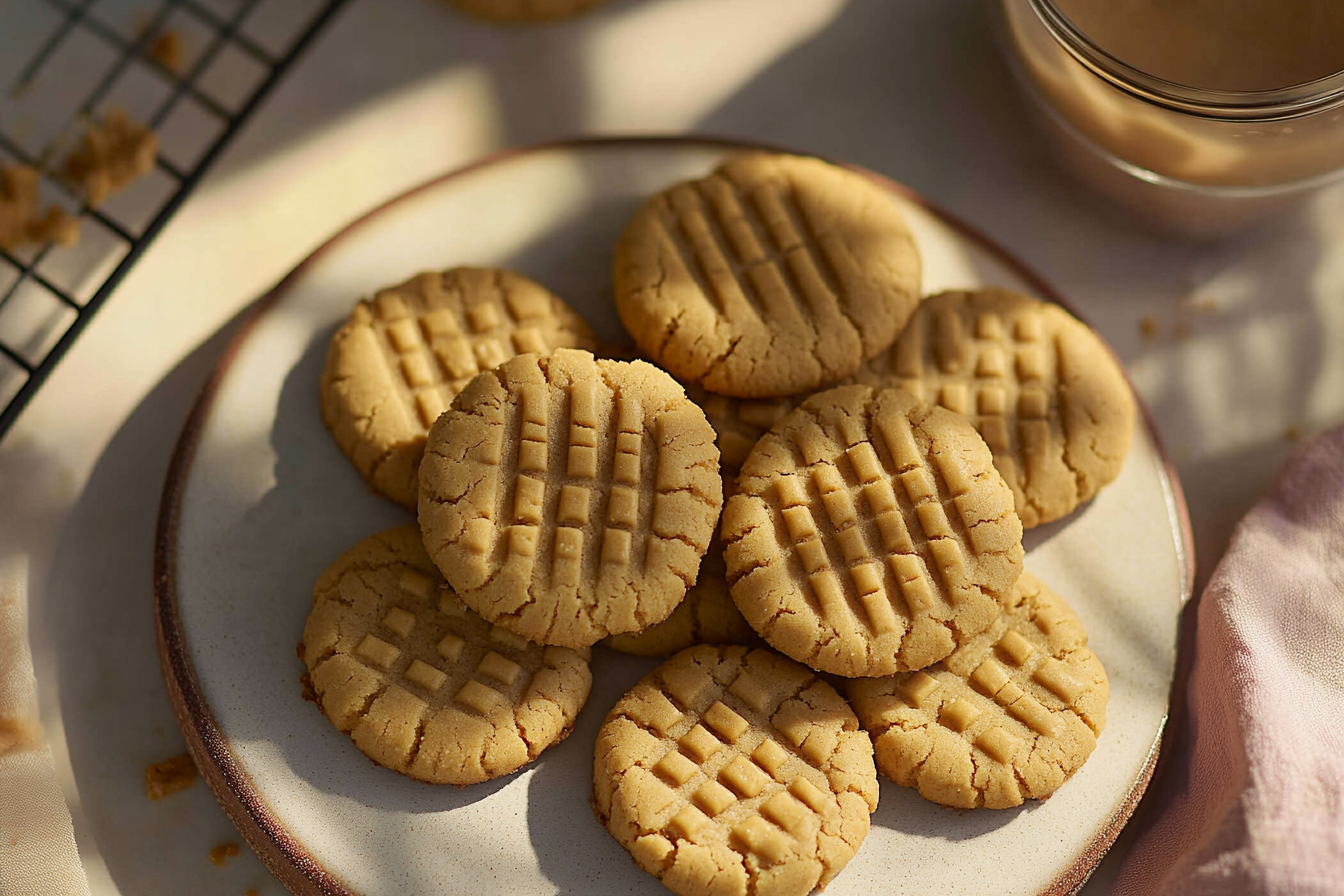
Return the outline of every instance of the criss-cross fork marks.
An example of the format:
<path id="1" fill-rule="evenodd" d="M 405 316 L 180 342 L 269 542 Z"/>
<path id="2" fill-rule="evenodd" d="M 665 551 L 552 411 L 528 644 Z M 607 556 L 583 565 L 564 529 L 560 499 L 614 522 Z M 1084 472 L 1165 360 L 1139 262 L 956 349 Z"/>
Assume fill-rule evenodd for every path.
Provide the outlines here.
<path id="1" fill-rule="evenodd" d="M 857 264 L 842 240 L 833 235 L 813 233 L 790 190 L 774 184 L 762 184 L 747 191 L 720 175 L 678 186 L 668 193 L 659 238 L 671 243 L 686 270 L 696 277 L 706 298 L 728 321 L 765 320 L 778 330 L 807 331 L 814 342 L 817 337 L 817 321 L 841 316 L 841 273 L 851 273 Z"/>
<path id="2" fill-rule="evenodd" d="M 925 401 L 936 403 L 971 419 L 997 459 L 1011 455 L 1016 447 L 1026 459 L 1040 457 L 1051 436 L 1051 417 L 1057 417 L 1058 359 L 1057 335 L 1047 334 L 1042 314 L 1035 308 L 1011 315 L 946 306 L 933 315 L 917 315 L 891 354 L 896 385 Z"/>
<path id="3" fill-rule="evenodd" d="M 976 556 L 989 549 L 977 536 L 972 491 L 973 475 L 954 453 L 947 451 L 926 456 L 917 443 L 907 418 L 888 414 L 876 422 L 883 453 L 870 441 L 857 435 L 843 453 L 848 472 L 828 459 L 834 453 L 815 443 L 815 429 L 796 441 L 805 465 L 798 474 L 779 477 L 775 493 L 787 530 L 822 616 L 836 623 L 854 619 L 878 636 L 905 628 L 897 613 L 908 619 L 930 615 L 946 618 L 964 590 L 973 588 L 964 549 L 969 548 Z M 818 502 L 826 509 L 823 518 L 813 512 Z"/>
<path id="4" fill-rule="evenodd" d="M 992 653 L 973 669 L 964 685 L 951 686 L 925 671 L 913 672 L 897 687 L 897 696 L 913 709 L 938 705 L 938 724 L 961 735 L 998 763 L 1010 763 L 1026 739 L 1035 735 L 1049 738 L 1058 735 L 1060 724 L 1053 712 L 1022 685 L 1030 681 L 1057 697 L 1060 703 L 1059 709 L 1070 709 L 1081 715 L 1077 703 L 1086 688 L 1063 662 L 1038 650 L 1031 640 L 1011 628 L 995 644 Z M 1039 630 L 1041 621 L 1032 620 Z"/>
<path id="5" fill-rule="evenodd" d="M 400 393 L 422 425 L 427 429 L 473 376 L 498 365 L 514 355 L 528 352 L 545 353 L 550 347 L 540 325 L 553 313 L 541 292 L 507 287 L 499 277 L 483 271 L 459 276 L 493 280 L 492 289 L 499 293 L 499 300 L 487 300 L 464 306 L 458 297 L 448 297 L 448 288 L 461 292 L 463 284 L 446 284 L 444 274 L 426 272 L 405 286 L 381 292 L 370 302 L 374 329 L 379 333 L 384 354 Z"/>
<path id="6" fill-rule="evenodd" d="M 537 672 L 546 663 L 544 649 L 511 632 L 488 623 L 471 613 L 448 590 L 441 590 L 430 576 L 407 566 L 398 575 L 398 594 L 374 631 L 365 634 L 353 651 L 354 658 L 384 675 L 387 681 L 409 686 L 405 689 L 426 703 L 440 708 L 451 705 L 491 719 L 501 710 L 516 705 Z"/>
<path id="7" fill-rule="evenodd" d="M 816 835 L 823 816 L 835 813 L 835 796 L 809 780 L 808 771 L 828 758 L 818 754 L 817 739 L 807 740 L 811 727 L 799 722 L 775 730 L 799 751 L 797 755 L 769 733 L 771 716 L 790 695 L 780 695 L 776 686 L 744 668 L 725 690 L 704 676 L 666 680 L 663 689 L 632 705 L 627 717 L 657 738 L 676 742 L 649 766 L 655 779 L 644 793 L 652 804 L 679 806 L 661 830 L 640 839 L 639 848 L 661 857 L 673 851 L 676 840 L 694 840 L 706 825 L 727 825 L 730 842 L 741 852 L 754 854 L 762 866 L 774 865 L 796 850 L 795 841 Z M 703 713 L 692 709 L 709 703 Z"/>
<path id="8" fill-rule="evenodd" d="M 515 385 L 518 397 L 510 419 L 500 432 L 516 434 L 516 455 L 500 458 L 500 474 L 481 478 L 479 504 L 491 514 L 470 522 L 463 544 L 478 556 L 498 555 L 500 565 L 513 565 L 528 582 L 539 574 L 541 583 L 573 591 L 606 575 L 642 571 L 662 515 L 668 513 L 667 484 L 659 485 L 659 446 L 671 437 L 663 431 L 679 419 L 675 412 L 659 415 L 650 432 L 642 401 L 631 389 L 616 393 L 598 379 L 577 381 L 563 389 L 542 382 Z"/>

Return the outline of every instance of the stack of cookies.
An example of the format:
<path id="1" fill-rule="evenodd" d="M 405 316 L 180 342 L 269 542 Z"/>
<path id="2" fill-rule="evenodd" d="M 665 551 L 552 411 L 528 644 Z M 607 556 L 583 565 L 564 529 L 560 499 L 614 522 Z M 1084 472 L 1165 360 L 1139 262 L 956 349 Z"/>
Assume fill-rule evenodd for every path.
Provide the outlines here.
<path id="1" fill-rule="evenodd" d="M 1120 472 L 1136 413 L 1125 377 L 1099 338 L 1057 306 L 999 288 L 921 297 L 917 244 L 886 191 L 859 175 L 814 159 L 751 153 L 648 199 L 614 248 L 614 305 L 645 361 L 596 358 L 588 326 L 545 288 L 510 272 L 467 268 L 421 276 L 363 302 L 333 340 L 323 381 L 323 413 L 337 441 L 377 491 L 418 511 L 419 525 L 380 534 L 351 549 L 319 581 L 302 648 L 316 702 L 375 762 L 427 781 L 465 784 L 512 772 L 568 733 L 589 689 L 591 645 L 670 658 L 644 678 L 608 713 L 595 745 L 593 806 L 600 821 L 640 865 L 677 893 L 805 893 L 832 880 L 859 848 L 878 800 L 877 771 L 946 807 L 1007 807 L 1050 796 L 1090 755 L 1105 719 L 1108 682 L 1076 613 L 1024 567 L 1023 529 L 1064 518 Z"/>
<path id="2" fill-rule="evenodd" d="M 722 488 L 713 428 L 670 375 L 646 362 L 594 359 L 589 328 L 565 303 L 531 280 L 503 269 L 459 268 L 416 277 L 360 303 L 332 339 L 321 385 L 323 415 L 337 442 L 376 491 L 419 512 L 420 524 L 378 534 L 348 550 L 318 581 L 301 648 L 312 696 L 327 717 L 375 762 L 424 781 L 466 785 L 512 772 L 567 735 L 591 687 L 590 646 L 608 634 L 636 632 L 667 618 L 694 580 L 721 513 Z"/>

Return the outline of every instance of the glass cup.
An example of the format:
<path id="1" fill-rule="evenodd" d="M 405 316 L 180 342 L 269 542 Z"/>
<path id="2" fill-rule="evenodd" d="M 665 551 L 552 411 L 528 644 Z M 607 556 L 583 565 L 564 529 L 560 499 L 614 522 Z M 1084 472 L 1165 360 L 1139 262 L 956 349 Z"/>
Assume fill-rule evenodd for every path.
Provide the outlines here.
<path id="1" fill-rule="evenodd" d="M 1106 196 L 1160 228 L 1195 237 L 1219 237 L 1247 228 L 1344 176 L 1344 70 L 1300 85 L 1264 90 L 1212 90 L 1182 85 L 1147 74 L 1108 53 L 1079 30 L 1053 0 L 992 0 L 1002 50 L 1037 121 L 1067 167 Z"/>

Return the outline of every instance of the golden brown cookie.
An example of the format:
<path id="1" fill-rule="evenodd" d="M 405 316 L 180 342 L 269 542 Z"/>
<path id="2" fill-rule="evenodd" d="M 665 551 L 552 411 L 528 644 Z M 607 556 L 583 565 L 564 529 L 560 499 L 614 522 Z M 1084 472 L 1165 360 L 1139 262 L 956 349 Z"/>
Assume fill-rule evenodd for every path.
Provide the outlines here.
<path id="1" fill-rule="evenodd" d="M 739 474 L 739 493 L 730 498 L 723 514 L 722 535 L 733 598 L 751 625 L 776 649 L 817 669 L 846 677 L 886 675 L 930 665 L 994 622 L 1023 565 L 1022 531 L 1011 497 L 983 441 L 963 416 L 922 404 L 901 390 L 849 385 L 813 395 L 773 427 L 755 446 Z"/>
<path id="2" fill-rule="evenodd" d="M 359 302 L 346 322 L 332 338 L 321 383 L 322 416 L 341 448 L 376 491 L 413 510 L 417 504 L 419 466 L 429 428 L 471 378 L 520 352 L 544 353 L 559 347 L 592 348 L 596 343 L 586 323 L 564 302 L 530 279 L 503 269 L 461 267 L 442 272 L 425 273 Z"/>
<path id="3" fill-rule="evenodd" d="M 447 0 L 451 4 L 476 17 L 492 22 L 516 24 L 539 23 L 571 17 L 587 11 L 606 0 Z"/>
<path id="4" fill-rule="evenodd" d="M 372 535 L 345 553 L 319 578 L 304 633 L 303 656 L 320 709 L 339 730 L 348 733 L 359 750 L 379 764 L 425 782 L 465 785 L 505 775 L 521 767 L 568 734 L 590 691 L 589 651 L 535 645 L 512 633 L 491 625 L 460 603 L 425 553 L 417 526 L 407 526 Z"/>
<path id="5" fill-rule="evenodd" d="M 712 537 L 723 499 L 713 429 L 671 376 L 647 363 L 598 360 L 587 352 L 561 349 L 545 356 L 521 355 L 472 380 L 431 430 L 420 476 L 419 520 L 429 554 L 464 601 L 487 619 L 538 642 L 573 647 L 588 646 L 606 635 L 639 631 L 666 618 L 684 597 Z"/>
<path id="6" fill-rule="evenodd" d="M 668 618 L 636 634 L 612 635 L 606 641 L 607 645 L 623 653 L 644 656 L 665 656 L 697 644 L 732 644 L 756 646 L 760 644 L 759 638 L 732 601 L 726 578 L 722 542 L 715 537 L 705 554 L 696 583 L 689 588 L 685 597 Z"/>
<path id="7" fill-rule="evenodd" d="M 731 158 L 706 178 L 679 184 L 645 202 L 621 235 L 612 261 L 615 302 L 622 320 L 641 350 L 684 382 L 695 383 L 716 394 L 748 398 L 778 397 L 809 391 L 853 374 L 861 362 L 889 346 L 919 301 L 920 263 L 916 245 L 890 193 L 860 175 L 817 159 L 758 153 Z"/>
<path id="8" fill-rule="evenodd" d="M 802 896 L 830 882 L 852 857 L 867 833 L 878 794 L 871 747 L 845 700 L 810 670 L 766 650 L 701 645 L 679 653 L 644 678 L 614 706 L 599 732 L 594 763 L 594 808 L 599 820 L 640 866 L 677 894 Z"/>
<path id="9" fill-rule="evenodd" d="M 878 679 L 855 680 L 848 684 L 849 696 L 860 719 L 873 736 L 879 770 L 900 785 L 916 787 L 926 799 L 954 808 L 1004 808 L 1019 805 L 1026 799 L 1046 799 L 1088 759 L 1104 726 L 1109 692 L 1108 679 L 1100 661 L 1088 647 L 1083 624 L 1067 603 L 1030 573 L 1023 572 L 1002 616 L 986 631 L 968 640 L 953 654 L 929 669 Z"/>
<path id="10" fill-rule="evenodd" d="M 973 291 L 946 292 L 924 300 L 893 347 L 867 362 L 854 379 L 873 386 L 896 386 L 970 418 L 993 452 L 995 463 L 1014 494 L 1017 512 L 1026 528 L 1059 519 L 1087 500 L 1120 473 L 1131 439 L 1136 412 L 1132 392 L 1118 363 L 1099 336 L 1061 307 L 1007 289 L 989 288 Z"/>

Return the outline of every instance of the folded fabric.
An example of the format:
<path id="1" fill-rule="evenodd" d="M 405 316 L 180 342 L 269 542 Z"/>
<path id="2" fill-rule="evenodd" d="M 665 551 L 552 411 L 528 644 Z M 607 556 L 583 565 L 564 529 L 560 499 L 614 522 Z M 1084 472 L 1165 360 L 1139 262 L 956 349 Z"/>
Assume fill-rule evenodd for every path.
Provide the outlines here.
<path id="1" fill-rule="evenodd" d="M 1147 826 L 1126 858 L 1115 886 L 1114 894 L 1247 894 L 1344 894 L 1344 427 L 1338 427 L 1303 444 L 1281 471 L 1271 490 L 1240 524 L 1200 601 L 1184 718 L 1174 719 L 1160 790 L 1152 791 L 1136 822 Z"/>

